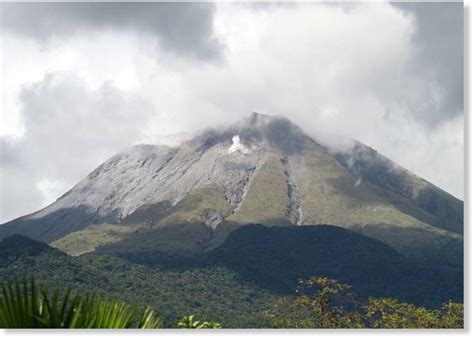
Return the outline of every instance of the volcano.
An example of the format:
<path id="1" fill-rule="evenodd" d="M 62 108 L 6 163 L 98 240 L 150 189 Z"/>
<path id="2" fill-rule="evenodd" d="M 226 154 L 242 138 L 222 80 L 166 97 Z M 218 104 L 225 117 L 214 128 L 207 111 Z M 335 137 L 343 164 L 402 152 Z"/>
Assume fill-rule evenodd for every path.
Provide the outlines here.
<path id="1" fill-rule="evenodd" d="M 462 266 L 463 238 L 463 202 L 391 161 L 373 149 L 356 141 L 343 150 L 337 150 L 318 142 L 286 118 L 253 113 L 242 121 L 219 129 L 209 129 L 177 147 L 154 145 L 137 145 L 110 158 L 52 204 L 37 212 L 11 221 L 0 226 L 0 239 L 16 233 L 46 242 L 72 255 L 95 251 L 116 252 L 128 252 L 152 250 L 189 255 L 208 251 L 221 245 L 234 230 L 249 224 L 286 227 L 304 227 L 308 225 L 335 225 L 381 241 L 408 258 L 451 265 Z"/>

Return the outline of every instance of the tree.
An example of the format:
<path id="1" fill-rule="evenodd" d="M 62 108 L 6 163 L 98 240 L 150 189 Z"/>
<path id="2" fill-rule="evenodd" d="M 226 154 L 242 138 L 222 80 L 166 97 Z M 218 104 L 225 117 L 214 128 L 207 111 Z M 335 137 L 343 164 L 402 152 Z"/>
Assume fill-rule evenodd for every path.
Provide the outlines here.
<path id="1" fill-rule="evenodd" d="M 273 305 L 271 309 L 263 312 L 263 317 L 275 328 L 463 328 L 463 305 L 450 301 L 446 303 L 439 309 L 431 310 L 408 303 L 404 303 L 392 298 L 370 298 L 365 301 L 360 301 L 350 292 L 351 287 L 336 280 L 323 277 L 313 277 L 306 280 L 300 280 L 295 297 L 287 297 L 281 298 Z"/>
<path id="2" fill-rule="evenodd" d="M 395 299 L 391 298 L 369 298 L 368 302 L 362 307 L 365 311 L 364 318 L 371 328 L 437 328 L 439 321 L 439 316 L 437 311 L 428 310 L 422 307 L 418 307 L 412 304 L 402 303 Z"/>
<path id="3" fill-rule="evenodd" d="M 281 328 L 358 328 L 362 327 L 361 318 L 360 313 L 348 311 L 343 306 L 355 303 L 355 299 L 350 292 L 351 286 L 340 283 L 336 280 L 325 277 L 313 277 L 306 280 L 299 280 L 295 298 L 281 298 L 273 306 L 272 310 L 264 312 L 263 317 L 270 321 L 272 327 Z"/>

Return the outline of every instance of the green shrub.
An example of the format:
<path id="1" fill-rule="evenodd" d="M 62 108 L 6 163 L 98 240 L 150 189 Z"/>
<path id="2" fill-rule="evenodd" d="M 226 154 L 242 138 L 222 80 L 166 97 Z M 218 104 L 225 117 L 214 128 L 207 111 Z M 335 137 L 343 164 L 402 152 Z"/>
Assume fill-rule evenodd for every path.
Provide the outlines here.
<path id="1" fill-rule="evenodd" d="M 217 329 L 221 328 L 221 324 L 214 322 L 209 322 L 207 321 L 203 322 L 196 320 L 194 320 L 194 315 L 190 315 L 190 316 L 183 317 L 178 323 L 178 328 L 187 329 Z"/>

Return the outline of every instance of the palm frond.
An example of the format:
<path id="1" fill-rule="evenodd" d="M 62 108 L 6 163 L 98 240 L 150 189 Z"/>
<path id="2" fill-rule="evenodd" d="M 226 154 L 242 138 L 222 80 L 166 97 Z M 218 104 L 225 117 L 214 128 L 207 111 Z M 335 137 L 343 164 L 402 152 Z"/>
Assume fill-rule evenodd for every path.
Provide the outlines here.
<path id="1" fill-rule="evenodd" d="M 136 327 L 141 328 L 156 328 L 161 326 L 160 318 L 148 306 L 139 314 L 138 309 L 123 302 L 95 295 L 81 295 L 77 292 L 71 297 L 71 291 L 67 288 L 62 295 L 58 285 L 51 291 L 46 287 L 39 291 L 33 278 L 29 283 L 25 281 L 21 283 L 16 281 L 11 284 L 1 283 L 0 308 L 0 328 L 106 328 L 115 329 Z"/>

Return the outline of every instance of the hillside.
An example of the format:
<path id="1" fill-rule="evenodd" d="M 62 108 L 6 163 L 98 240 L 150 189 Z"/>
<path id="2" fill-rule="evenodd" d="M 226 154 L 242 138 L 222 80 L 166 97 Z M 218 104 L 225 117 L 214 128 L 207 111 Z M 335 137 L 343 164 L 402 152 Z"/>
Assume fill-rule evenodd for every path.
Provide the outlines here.
<path id="1" fill-rule="evenodd" d="M 255 285 L 242 281 L 237 274 L 230 270 L 220 266 L 204 267 L 195 267 L 180 269 L 170 269 L 137 264 L 115 257 L 90 254 L 77 257 L 70 257 L 59 251 L 42 244 L 48 250 L 39 252 L 34 249 L 38 247 L 38 242 L 27 238 L 14 236 L 0 241 L 0 249 L 10 248 L 8 252 L 1 250 L 0 255 L 0 281 L 9 281 L 34 276 L 39 283 L 50 286 L 73 287 L 85 293 L 96 293 L 126 301 L 139 306 L 150 305 L 156 310 L 167 326 L 174 325 L 183 315 L 194 314 L 201 319 L 214 319 L 229 327 L 258 327 L 262 324 L 254 315 L 273 301 L 275 295 Z M 10 250 L 21 252 L 11 261 Z M 28 250 L 22 252 L 21 248 Z"/>
<path id="2" fill-rule="evenodd" d="M 387 296 L 425 306 L 436 307 L 448 299 L 462 302 L 462 270 L 416 265 L 407 258 L 379 241 L 338 227 L 324 225 L 293 228 L 249 225 L 232 232 L 222 245 L 199 256 L 184 257 L 151 250 L 127 252 L 114 251 L 114 256 L 98 251 L 75 257 L 68 256 L 57 250 L 22 236 L 13 236 L 0 242 L 0 279 L 5 280 L 33 275 L 42 282 L 76 287 L 85 291 L 114 295 L 133 303 L 152 305 L 171 325 L 181 314 L 197 314 L 201 318 L 211 318 L 222 323 L 226 327 L 265 326 L 256 314 L 264 309 L 279 296 L 293 294 L 298 279 L 318 275 L 324 275 L 352 285 L 359 296 Z"/>
<path id="3" fill-rule="evenodd" d="M 230 234 L 223 245 L 212 251 L 207 257 L 210 262 L 223 265 L 239 273 L 242 278 L 250 282 L 257 282 L 265 288 L 284 293 L 288 293 L 294 290 L 296 279 L 314 276 L 327 276 L 353 286 L 358 296 L 396 297 L 402 300 L 427 306 L 436 306 L 442 300 L 452 299 L 462 301 L 463 277 L 462 268 L 420 265 L 381 242 L 358 233 L 332 226 L 324 225 L 291 228 L 283 227 L 266 227 L 257 225 L 245 226 Z"/>

